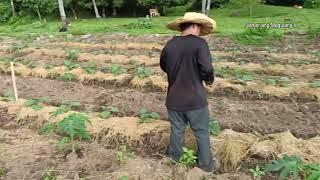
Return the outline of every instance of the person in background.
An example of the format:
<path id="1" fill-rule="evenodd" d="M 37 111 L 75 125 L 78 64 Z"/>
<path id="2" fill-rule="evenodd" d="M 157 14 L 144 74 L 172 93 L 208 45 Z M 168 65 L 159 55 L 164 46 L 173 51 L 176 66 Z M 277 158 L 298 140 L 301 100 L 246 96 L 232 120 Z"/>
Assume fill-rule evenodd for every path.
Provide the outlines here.
<path id="1" fill-rule="evenodd" d="M 208 86 L 212 85 L 214 81 L 214 70 L 212 64 L 212 58 L 208 47 L 208 43 L 200 36 L 211 34 L 216 29 L 216 24 L 214 20 L 203 14 L 192 12 L 188 12 L 182 17 L 175 20 L 167 25 L 169 29 L 181 32 L 181 36 L 175 36 L 167 42 L 161 53 L 160 62 L 161 68 L 167 75 L 169 85 L 167 93 L 166 104 L 168 114 L 171 124 L 171 129 L 169 149 L 169 157 L 175 161 L 179 161 L 182 154 L 182 148 L 184 144 L 184 134 L 186 126 L 189 124 L 196 138 L 198 150 L 198 167 L 207 172 L 213 172 L 218 168 L 219 164 L 218 160 L 212 156 L 210 148 L 209 133 L 209 121 L 210 117 L 208 107 L 206 91 L 204 87 L 204 83 Z"/>

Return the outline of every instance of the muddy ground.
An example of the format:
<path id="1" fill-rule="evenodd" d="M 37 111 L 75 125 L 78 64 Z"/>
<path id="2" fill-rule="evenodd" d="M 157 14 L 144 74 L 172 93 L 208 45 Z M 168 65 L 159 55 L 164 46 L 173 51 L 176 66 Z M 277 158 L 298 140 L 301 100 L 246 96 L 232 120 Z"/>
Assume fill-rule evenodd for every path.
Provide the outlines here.
<path id="1" fill-rule="evenodd" d="M 267 134 L 289 130 L 298 137 L 307 138 L 313 137 L 320 134 L 320 104 L 317 102 L 311 102 L 305 103 L 272 101 L 250 100 L 246 100 L 233 97 L 222 97 L 210 96 L 208 100 L 211 114 L 219 120 L 223 128 L 229 128 L 241 132 L 255 132 Z M 120 111 L 116 116 L 138 116 L 141 108 L 145 107 L 152 111 L 160 113 L 162 119 L 166 120 L 167 116 L 166 109 L 164 105 L 166 93 L 157 92 L 145 92 L 127 88 L 105 88 L 97 86 L 89 86 L 74 82 L 66 82 L 55 80 L 51 80 L 31 77 L 25 78 L 17 77 L 17 84 L 20 97 L 25 98 L 37 98 L 46 96 L 49 97 L 51 105 L 59 105 L 64 101 L 75 101 L 80 102 L 82 106 L 82 110 L 95 111 L 100 111 L 101 106 L 111 106 L 118 107 Z M 0 83 L 0 93 L 2 94 L 7 90 L 11 88 L 11 84 L 8 76 L 1 76 L 2 83 Z"/>

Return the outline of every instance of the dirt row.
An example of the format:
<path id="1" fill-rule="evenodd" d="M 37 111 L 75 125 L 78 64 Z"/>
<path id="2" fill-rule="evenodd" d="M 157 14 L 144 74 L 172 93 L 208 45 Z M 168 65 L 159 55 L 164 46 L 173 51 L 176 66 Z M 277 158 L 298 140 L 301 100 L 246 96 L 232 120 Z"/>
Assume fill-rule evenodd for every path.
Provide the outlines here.
<path id="1" fill-rule="evenodd" d="M 113 87 L 117 86 L 128 87 L 132 87 L 137 89 L 153 91 L 167 91 L 167 82 L 166 77 L 157 75 L 152 75 L 143 79 L 131 74 L 127 74 L 127 73 L 115 76 L 115 75 L 108 73 L 103 73 L 99 71 L 91 74 L 89 74 L 82 69 L 76 68 L 69 71 L 63 66 L 59 66 L 48 70 L 43 68 L 36 68 L 32 69 L 20 64 L 16 64 L 15 70 L 16 74 L 24 77 L 29 76 L 53 79 L 58 79 L 68 81 L 78 81 L 87 84 L 96 84 L 105 87 Z M 319 101 L 320 93 L 317 88 L 310 87 L 310 83 L 302 82 L 291 82 L 284 87 L 279 87 L 275 85 L 269 85 L 260 80 L 251 80 L 247 82 L 243 82 L 237 79 L 224 79 L 216 78 L 216 82 L 214 86 L 206 88 L 210 95 L 217 96 L 223 95 L 241 97 L 245 99 L 263 99 L 268 100 L 272 99 L 306 101 Z M 0 72 L 9 74 L 10 72 L 8 65 L 2 65 L 0 68 Z"/>
<path id="2" fill-rule="evenodd" d="M 61 45 L 50 45 L 46 46 L 47 48 L 43 48 L 43 43 L 39 48 L 31 47 L 23 49 L 21 52 L 25 54 L 29 54 L 28 58 L 35 56 L 35 57 L 48 56 L 48 58 L 66 58 L 66 51 L 70 51 L 70 49 L 79 53 L 79 60 L 87 60 L 92 58 L 92 60 L 105 61 L 110 61 L 113 59 L 118 60 L 120 64 L 123 61 L 127 62 L 130 60 L 137 60 L 139 63 L 139 59 L 146 59 L 142 62 L 148 63 L 150 61 L 158 61 L 160 54 L 160 50 L 156 51 L 140 49 L 136 48 L 137 49 L 117 49 L 111 48 L 107 45 L 72 43 L 68 42 Z M 275 53 L 264 51 L 243 52 L 231 50 L 229 51 L 212 51 L 211 53 L 215 61 L 244 62 L 249 63 L 272 64 L 291 64 L 296 66 L 299 65 L 319 63 L 320 59 L 312 54 L 283 53 Z M 1 50 L 6 52 L 11 51 L 12 47 L 0 47 Z M 49 47 L 52 49 L 47 49 Z"/>
<path id="3" fill-rule="evenodd" d="M 265 161 L 270 158 L 280 158 L 285 153 L 291 155 L 296 155 L 301 157 L 308 162 L 318 162 L 320 158 L 320 154 L 318 150 L 320 143 L 319 137 L 312 138 L 307 140 L 297 139 L 291 133 L 287 132 L 263 136 L 247 133 L 239 133 L 225 128 L 218 137 L 211 136 L 210 139 L 213 153 L 220 157 L 222 162 L 222 168 L 223 172 L 228 172 L 237 170 L 245 159 L 255 156 L 261 158 Z M 148 154 L 153 153 L 166 152 L 169 136 L 170 124 L 164 121 L 156 120 L 146 123 L 139 123 L 139 118 L 129 117 L 113 117 L 107 120 L 100 119 L 92 113 L 87 113 L 89 118 L 90 123 L 87 127 L 87 131 L 91 134 L 93 139 L 97 142 L 103 144 L 107 147 L 117 147 L 122 144 L 126 144 L 130 148 L 139 153 L 144 153 Z M 69 115 L 76 112 L 69 112 L 59 115 L 55 118 L 50 118 L 50 113 L 55 111 L 57 107 L 46 106 L 37 111 L 23 105 L 25 100 L 21 99 L 17 102 L 10 102 L 0 101 L 0 108 L 6 110 L 9 116 L 13 116 L 19 126 L 33 128 L 37 129 L 48 123 L 57 123 Z M 185 136 L 186 147 L 195 149 L 196 145 L 195 140 L 188 129 Z M 82 156 L 77 153 L 76 157 Z"/>
<path id="4" fill-rule="evenodd" d="M 281 41 L 277 42 L 272 42 L 267 46 L 263 46 L 261 47 L 257 46 L 243 45 L 236 42 L 230 37 L 219 36 L 215 35 L 208 36 L 202 37 L 208 41 L 209 45 L 213 50 L 222 51 L 228 51 L 232 49 L 238 49 L 242 52 L 255 51 L 263 51 L 268 50 L 273 52 L 282 53 L 299 53 L 303 54 L 307 53 L 311 51 L 320 49 L 320 37 L 313 40 L 309 40 L 308 35 L 303 35 L 295 33 L 291 33 L 285 35 Z M 125 42 L 142 43 L 140 42 L 149 43 L 155 43 L 163 45 L 172 38 L 172 35 L 139 35 L 117 34 L 94 34 L 96 35 L 73 36 L 67 40 L 84 43 L 93 43 L 91 44 L 99 43 L 104 44 L 112 42 Z M 60 42 L 65 41 L 66 37 L 49 38 L 47 37 L 39 37 L 34 42 L 38 44 L 49 42 L 49 43 L 56 42 Z"/>
<path id="5" fill-rule="evenodd" d="M 304 138 L 316 136 L 320 134 L 319 130 L 320 110 L 319 103 L 315 102 L 304 103 L 254 100 L 248 100 L 223 96 L 213 96 L 208 99 L 211 114 L 218 118 L 223 128 L 229 128 L 241 132 L 258 132 L 264 134 L 284 131 L 290 129 L 295 136 Z M 108 88 L 92 85 L 88 86 L 73 82 L 67 82 L 29 77 L 24 78 L 18 77 L 17 81 L 18 90 L 21 97 L 26 98 L 38 98 L 47 96 L 50 100 L 50 104 L 55 105 L 60 105 L 62 101 L 67 101 L 71 102 L 76 101 L 80 102 L 83 110 L 96 111 L 101 111 L 101 106 L 111 106 L 118 107 L 121 111 L 116 115 L 121 116 L 138 116 L 140 110 L 144 107 L 152 111 L 160 113 L 162 119 L 167 119 L 166 109 L 164 103 L 166 94 L 161 92 L 145 92 L 127 88 L 116 88 L 112 87 Z M 3 94 L 12 87 L 9 76 L 1 76 L 1 83 L 0 92 Z"/>
<path id="6" fill-rule="evenodd" d="M 158 180 L 174 178 L 178 180 L 200 178 L 205 175 L 200 170 L 194 169 L 189 170 L 170 164 L 165 158 L 157 159 L 151 157 L 134 155 L 133 157 L 120 164 L 116 157 L 117 149 L 106 149 L 103 144 L 99 144 L 96 142 L 78 142 L 76 157 L 67 149 L 60 150 L 58 146 L 60 138 L 54 135 L 39 135 L 36 131 L 17 126 L 13 116 L 10 117 L 6 110 L 1 108 L 0 113 L 0 167 L 4 173 L 0 179 L 43 179 L 48 178 L 71 179 L 83 178 L 93 180 L 112 179 L 119 179 L 124 176 L 134 180 L 143 180 L 154 179 Z M 242 173 L 227 173 L 229 174 L 213 175 L 209 176 L 210 179 L 218 179 L 222 180 L 230 178 L 239 179 L 251 179 L 251 177 Z M 133 152 L 128 148 L 127 154 Z"/>

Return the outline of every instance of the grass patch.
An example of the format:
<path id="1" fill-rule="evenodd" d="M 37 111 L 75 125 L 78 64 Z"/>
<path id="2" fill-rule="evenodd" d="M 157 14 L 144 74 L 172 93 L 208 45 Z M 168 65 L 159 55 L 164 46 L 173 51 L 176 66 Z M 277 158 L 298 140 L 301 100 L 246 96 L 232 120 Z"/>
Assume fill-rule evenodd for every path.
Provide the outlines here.
<path id="1" fill-rule="evenodd" d="M 274 30 L 272 30 L 265 28 L 252 28 L 248 29 L 247 29 L 243 32 L 236 34 L 233 35 L 234 39 L 238 41 L 240 43 L 250 45 L 256 45 L 260 46 L 269 44 L 270 42 L 280 40 L 283 36 L 283 32 Z"/>

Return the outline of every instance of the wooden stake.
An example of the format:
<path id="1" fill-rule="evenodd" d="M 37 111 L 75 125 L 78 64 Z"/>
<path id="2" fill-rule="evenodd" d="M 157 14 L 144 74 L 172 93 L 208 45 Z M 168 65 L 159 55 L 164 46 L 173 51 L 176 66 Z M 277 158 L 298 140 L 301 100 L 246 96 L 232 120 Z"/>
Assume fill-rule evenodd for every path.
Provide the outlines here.
<path id="1" fill-rule="evenodd" d="M 18 101 L 18 93 L 16 85 L 16 81 L 15 77 L 14 66 L 13 62 L 10 62 L 11 68 L 11 72 L 13 85 L 15 97 L 15 100 Z"/>

